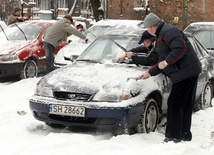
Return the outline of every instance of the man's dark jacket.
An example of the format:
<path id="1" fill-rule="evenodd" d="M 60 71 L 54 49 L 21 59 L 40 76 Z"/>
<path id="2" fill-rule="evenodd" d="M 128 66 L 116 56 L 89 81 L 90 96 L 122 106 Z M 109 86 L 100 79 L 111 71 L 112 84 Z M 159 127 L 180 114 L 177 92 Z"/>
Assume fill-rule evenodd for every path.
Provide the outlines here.
<path id="1" fill-rule="evenodd" d="M 156 48 L 152 45 L 150 45 L 148 50 L 146 47 L 142 46 L 140 46 L 136 48 L 131 49 L 130 52 L 131 50 L 134 54 L 132 55 L 132 59 L 133 63 L 137 64 L 135 65 L 140 65 L 151 66 L 157 63 L 158 61 L 158 55 L 156 51 Z"/>
<path id="2" fill-rule="evenodd" d="M 168 64 L 168 66 L 163 70 L 159 69 L 158 67 L 158 63 L 152 67 L 150 68 L 149 72 L 151 76 L 154 76 L 162 72 L 168 76 L 169 76 L 173 84 L 181 81 L 187 78 L 199 75 L 202 69 L 201 68 L 201 64 L 190 42 L 185 35 L 174 26 L 161 22 L 158 26 L 156 32 L 155 31 L 156 36 L 157 52 L 159 56 L 159 62 L 165 60 Z"/>

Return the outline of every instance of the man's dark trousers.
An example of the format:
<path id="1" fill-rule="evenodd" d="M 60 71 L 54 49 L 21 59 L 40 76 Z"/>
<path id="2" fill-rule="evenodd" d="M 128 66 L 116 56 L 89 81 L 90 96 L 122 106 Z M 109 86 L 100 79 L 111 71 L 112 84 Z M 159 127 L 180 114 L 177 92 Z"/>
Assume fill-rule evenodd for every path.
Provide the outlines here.
<path id="1" fill-rule="evenodd" d="M 45 48 L 46 60 L 46 74 L 52 71 L 54 67 L 53 68 L 54 60 L 54 53 L 55 49 L 54 46 L 46 42 L 43 42 L 44 48 Z"/>
<path id="2" fill-rule="evenodd" d="M 198 76 L 194 76 L 183 80 L 179 82 L 172 85 L 172 89 L 168 99 L 167 121 L 166 131 L 165 136 L 169 138 L 176 138 L 182 140 L 190 140 L 192 139 L 192 135 L 190 130 L 191 126 L 191 119 L 195 101 L 195 98 L 197 86 Z"/>

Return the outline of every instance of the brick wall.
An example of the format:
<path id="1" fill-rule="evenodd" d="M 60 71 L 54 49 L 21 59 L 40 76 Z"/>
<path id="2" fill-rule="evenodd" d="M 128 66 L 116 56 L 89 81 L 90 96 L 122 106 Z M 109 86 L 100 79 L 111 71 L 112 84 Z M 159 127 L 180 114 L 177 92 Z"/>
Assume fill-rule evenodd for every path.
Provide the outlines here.
<path id="1" fill-rule="evenodd" d="M 112 19 L 136 19 L 135 14 L 133 2 L 132 0 L 131 1 L 129 0 L 108 0 L 108 13 L 107 18 Z"/>
<path id="2" fill-rule="evenodd" d="M 203 21 L 214 21 L 214 13 L 213 4 L 214 0 L 186 0 L 186 7 L 182 4 L 185 0 L 149 0 L 150 12 L 152 12 L 156 14 L 162 19 L 166 22 L 172 24 L 176 25 L 180 29 L 184 29 L 188 24 L 192 22 Z M 145 11 L 134 11 L 134 2 L 129 0 L 108 0 L 108 13 L 107 18 L 111 19 L 120 19 L 118 18 L 127 19 L 142 19 L 142 20 L 146 17 Z M 174 19 L 178 19 L 178 20 L 177 24 Z M 184 14 L 186 11 L 186 19 L 184 15 Z"/>

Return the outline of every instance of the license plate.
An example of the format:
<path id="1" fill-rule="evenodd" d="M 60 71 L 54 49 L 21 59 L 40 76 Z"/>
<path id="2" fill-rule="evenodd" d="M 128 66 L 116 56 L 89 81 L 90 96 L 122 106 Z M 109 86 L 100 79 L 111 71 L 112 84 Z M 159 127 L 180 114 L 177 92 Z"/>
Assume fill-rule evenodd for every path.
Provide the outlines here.
<path id="1" fill-rule="evenodd" d="M 83 107 L 79 107 L 67 105 L 60 105 L 50 104 L 49 107 L 49 113 L 53 114 L 66 115 L 72 116 L 85 117 L 85 108 Z"/>

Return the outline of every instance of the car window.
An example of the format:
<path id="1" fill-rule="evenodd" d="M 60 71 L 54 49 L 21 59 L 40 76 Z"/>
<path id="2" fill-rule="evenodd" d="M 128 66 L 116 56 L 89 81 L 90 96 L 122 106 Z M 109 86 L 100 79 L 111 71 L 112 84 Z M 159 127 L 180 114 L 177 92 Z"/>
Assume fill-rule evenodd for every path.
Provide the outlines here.
<path id="1" fill-rule="evenodd" d="M 140 35 L 139 37 L 132 38 L 130 42 L 127 46 L 127 48 L 128 50 L 134 48 L 138 47 L 140 45 L 138 43 L 140 39 Z"/>
<path id="2" fill-rule="evenodd" d="M 92 41 L 94 40 L 105 33 L 115 28 L 113 26 L 105 25 L 96 25 L 98 26 L 94 26 L 85 31 L 85 33 L 84 33 L 88 39 Z"/>
<path id="3" fill-rule="evenodd" d="M 203 46 L 210 50 L 213 50 L 214 48 L 214 30 L 199 30 L 201 31 L 197 31 L 192 34 L 197 38 L 199 42 L 201 42 Z"/>
<path id="4" fill-rule="evenodd" d="M 100 38 L 95 41 L 81 54 L 77 60 L 90 60 L 102 62 L 105 60 L 111 60 L 113 61 L 126 52 L 125 51 L 125 50 L 132 39 L 128 38 L 130 37 L 121 36 L 117 36 L 109 38 L 109 36 L 105 36 L 105 37 Z"/>
<path id="5" fill-rule="evenodd" d="M 197 54 L 198 58 L 200 59 L 204 57 L 207 57 L 208 55 L 206 51 L 203 47 L 204 46 L 201 46 L 199 42 L 192 37 L 188 37 L 188 38 L 192 45 L 194 49 Z"/>

